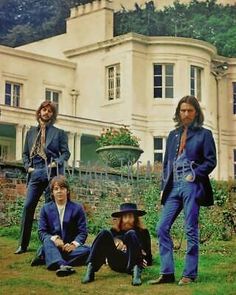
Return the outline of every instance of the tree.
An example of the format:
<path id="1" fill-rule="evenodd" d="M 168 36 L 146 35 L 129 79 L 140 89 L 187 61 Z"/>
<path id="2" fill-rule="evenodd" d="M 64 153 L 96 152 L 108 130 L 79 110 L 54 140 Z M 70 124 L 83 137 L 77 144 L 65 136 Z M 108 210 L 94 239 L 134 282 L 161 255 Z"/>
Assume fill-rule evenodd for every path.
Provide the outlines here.
<path id="1" fill-rule="evenodd" d="M 236 57 L 236 39 L 235 35 L 236 27 L 236 5 L 225 5 L 217 4 L 217 0 L 208 0 L 204 1 L 194 0 L 187 4 L 182 4 L 176 0 L 172 6 L 165 7 L 163 10 L 156 10 L 153 1 L 147 1 L 143 8 L 136 3 L 133 10 L 126 10 L 124 5 L 121 10 L 115 13 L 114 20 L 114 36 L 125 34 L 129 32 L 134 32 L 145 35 L 152 36 L 174 36 L 192 38 L 206 41 L 216 46 L 219 54 L 232 57 Z M 0 43 L 10 46 L 16 46 L 57 35 L 66 32 L 65 20 L 69 15 L 71 7 L 92 2 L 94 0 L 1 0 L 0 5 Z"/>

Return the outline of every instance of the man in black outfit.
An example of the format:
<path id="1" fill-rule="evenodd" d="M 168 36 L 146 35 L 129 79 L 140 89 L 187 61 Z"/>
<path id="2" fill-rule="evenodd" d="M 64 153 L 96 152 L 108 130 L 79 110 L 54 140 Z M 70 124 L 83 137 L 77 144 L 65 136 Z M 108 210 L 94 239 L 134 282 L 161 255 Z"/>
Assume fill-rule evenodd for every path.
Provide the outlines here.
<path id="1" fill-rule="evenodd" d="M 120 205 L 120 211 L 112 213 L 112 217 L 117 218 L 117 224 L 110 230 L 102 230 L 95 239 L 92 245 L 90 254 L 87 261 L 88 265 L 86 274 L 82 281 L 85 284 L 94 281 L 96 272 L 100 269 L 107 259 L 109 265 L 114 271 L 132 274 L 132 285 L 137 286 L 142 284 L 141 279 L 141 273 L 144 266 L 152 264 L 151 243 L 150 235 L 147 229 L 143 228 L 141 224 L 140 217 L 146 214 L 146 211 L 138 210 L 136 204 L 132 203 L 125 203 Z"/>

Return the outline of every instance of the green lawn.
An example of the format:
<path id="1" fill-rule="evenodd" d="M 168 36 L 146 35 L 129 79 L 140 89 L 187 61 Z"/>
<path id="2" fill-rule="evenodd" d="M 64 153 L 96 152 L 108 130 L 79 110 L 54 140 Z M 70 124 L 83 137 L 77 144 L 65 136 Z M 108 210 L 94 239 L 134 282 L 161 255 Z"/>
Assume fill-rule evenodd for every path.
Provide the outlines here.
<path id="1" fill-rule="evenodd" d="M 20 255 L 14 255 L 13 253 L 17 245 L 17 240 L 6 236 L 0 237 L 0 260 L 1 264 L 0 281 L 0 295 L 12 294 L 19 295 L 28 295 L 32 294 L 43 295 L 59 295 L 63 294 L 70 295 L 82 294 L 121 295 L 137 294 L 148 295 L 193 295 L 236 295 L 236 239 L 226 242 L 217 241 L 201 247 L 201 250 L 198 281 L 190 286 L 183 286 L 181 287 L 176 284 L 172 284 L 156 286 L 148 286 L 147 281 L 154 278 L 158 275 L 159 267 L 159 261 L 154 240 L 153 246 L 153 250 L 155 258 L 154 265 L 146 269 L 143 273 L 143 282 L 142 286 L 136 287 L 130 286 L 131 278 L 129 275 L 116 273 L 110 270 L 108 266 L 103 266 L 101 270 L 97 273 L 95 282 L 87 285 L 82 285 L 80 281 L 85 271 L 85 267 L 76 267 L 77 273 L 69 277 L 59 278 L 53 272 L 46 270 L 45 266 L 31 267 L 30 262 L 35 254 L 36 244 L 32 242 L 30 252 Z M 178 251 L 175 256 L 176 260 L 176 279 L 180 278 L 183 265 L 183 261 L 184 251 Z"/>

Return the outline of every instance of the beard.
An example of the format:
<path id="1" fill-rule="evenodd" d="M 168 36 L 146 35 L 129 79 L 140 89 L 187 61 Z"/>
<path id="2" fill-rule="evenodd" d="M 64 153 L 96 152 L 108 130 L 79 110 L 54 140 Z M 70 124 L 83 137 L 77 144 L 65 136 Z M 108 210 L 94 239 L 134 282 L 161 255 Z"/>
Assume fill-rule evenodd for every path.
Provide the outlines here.
<path id="1" fill-rule="evenodd" d="M 126 222 L 128 223 L 122 223 L 121 225 L 121 229 L 127 231 L 134 228 L 134 224 L 132 223 Z"/>

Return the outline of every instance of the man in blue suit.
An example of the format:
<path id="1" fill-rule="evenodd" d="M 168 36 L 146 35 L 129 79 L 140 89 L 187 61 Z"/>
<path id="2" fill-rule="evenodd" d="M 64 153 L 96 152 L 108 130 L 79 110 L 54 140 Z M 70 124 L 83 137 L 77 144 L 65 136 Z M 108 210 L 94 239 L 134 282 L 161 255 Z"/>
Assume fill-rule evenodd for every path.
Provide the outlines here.
<path id="1" fill-rule="evenodd" d="M 50 195 L 49 182 L 52 177 L 59 174 L 64 174 L 64 162 L 68 160 L 70 156 L 70 153 L 68 147 L 68 139 L 66 134 L 64 131 L 53 126 L 56 120 L 57 114 L 56 106 L 50 101 L 44 101 L 40 106 L 36 112 L 36 118 L 38 122 L 38 127 L 31 127 L 26 136 L 23 153 L 23 163 L 27 173 L 27 194 L 22 215 L 21 230 L 18 249 L 16 250 L 15 254 L 21 254 L 27 251 L 30 239 L 34 213 L 40 197 L 45 191 L 45 202 L 50 201 Z"/>
<path id="2" fill-rule="evenodd" d="M 173 244 L 170 234 L 171 227 L 182 209 L 184 210 L 185 227 L 185 231 L 187 239 L 187 247 L 184 270 L 178 285 L 185 285 L 193 282 L 197 278 L 198 270 L 198 255 L 199 249 L 198 226 L 199 209 L 201 205 L 206 206 L 213 205 L 213 195 L 211 185 L 208 176 L 216 166 L 216 152 L 214 140 L 211 131 L 202 127 L 204 119 L 202 111 L 197 99 L 192 96 L 185 96 L 180 100 L 176 109 L 174 120 L 177 128 L 170 132 L 167 141 L 163 167 L 163 177 L 161 199 L 161 203 L 163 206 L 162 214 L 157 229 L 157 235 L 159 240 L 160 262 L 161 266 L 159 279 L 150 281 L 150 284 L 170 283 L 175 281 L 174 271 Z"/>
<path id="3" fill-rule="evenodd" d="M 55 176 L 51 182 L 51 190 L 54 201 L 45 204 L 41 210 L 39 222 L 39 228 L 38 230 L 40 239 L 43 245 L 42 252 L 45 258 L 46 265 L 49 270 L 56 270 L 57 276 L 66 276 L 74 273 L 76 271 L 71 267 L 73 266 L 85 264 L 86 261 L 90 252 L 90 248 L 84 245 L 87 235 L 87 227 L 85 213 L 81 205 L 77 203 L 70 201 L 70 193 L 69 186 L 64 176 Z"/>

